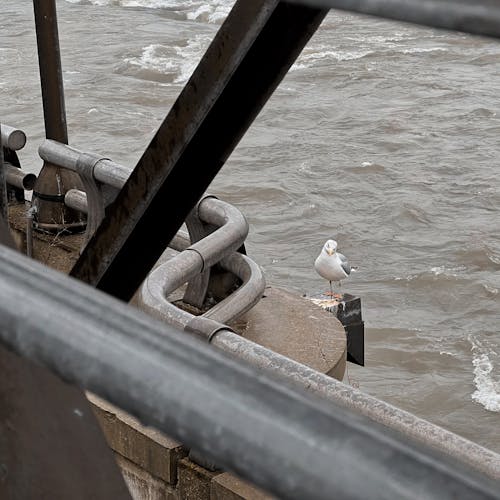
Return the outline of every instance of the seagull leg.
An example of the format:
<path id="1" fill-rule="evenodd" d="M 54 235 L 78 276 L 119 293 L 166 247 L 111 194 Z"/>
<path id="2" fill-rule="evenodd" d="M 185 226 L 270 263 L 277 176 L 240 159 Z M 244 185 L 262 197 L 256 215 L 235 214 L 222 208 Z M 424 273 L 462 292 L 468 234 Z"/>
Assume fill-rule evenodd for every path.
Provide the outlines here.
<path id="1" fill-rule="evenodd" d="M 333 292 L 332 281 L 329 281 L 330 286 L 330 290 L 329 292 L 325 292 L 325 295 L 338 300 L 342 298 L 342 295 Z"/>

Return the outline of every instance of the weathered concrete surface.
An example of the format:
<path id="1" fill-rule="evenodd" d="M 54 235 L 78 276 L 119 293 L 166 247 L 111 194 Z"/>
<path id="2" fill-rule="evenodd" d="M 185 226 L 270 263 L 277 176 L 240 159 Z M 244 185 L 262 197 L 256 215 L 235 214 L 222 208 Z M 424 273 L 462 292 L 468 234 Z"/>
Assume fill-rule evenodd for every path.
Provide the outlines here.
<path id="1" fill-rule="evenodd" d="M 33 245 L 33 258 L 52 268 L 65 273 L 69 272 L 78 258 L 83 241 L 83 234 L 54 234 L 34 232 Z M 15 239 L 17 246 L 22 253 L 26 253 L 26 212 L 27 208 L 23 203 L 9 205 L 9 219 L 11 231 Z"/>
<path id="2" fill-rule="evenodd" d="M 86 394 L 97 417 L 109 445 L 116 453 L 125 458 L 150 474 L 168 484 L 175 485 L 177 478 L 177 461 L 187 455 L 187 450 L 183 448 L 181 444 L 171 439 L 154 429 L 141 425 L 135 418 L 91 393 Z"/>
<path id="3" fill-rule="evenodd" d="M 129 490 L 131 495 L 134 500 L 179 500 L 179 497 L 173 487 L 160 480 L 142 468 L 118 454 L 116 454 L 117 463 L 121 470 L 126 484 Z"/>
<path id="4" fill-rule="evenodd" d="M 221 471 L 210 471 L 194 463 L 185 457 L 178 463 L 178 482 L 177 489 L 180 500 L 190 500 L 209 499 L 210 497 L 211 483 L 214 478 L 222 473 Z"/>
<path id="5" fill-rule="evenodd" d="M 264 296 L 259 303 L 240 320 L 230 325 L 239 333 L 250 340 L 323 373 L 342 380 L 345 371 L 347 346 L 344 327 L 333 315 L 314 304 L 308 299 L 276 287 L 267 287 Z"/>
<path id="6" fill-rule="evenodd" d="M 223 473 L 213 478 L 211 482 L 210 499 L 211 500 L 271 500 L 275 498 L 247 482 L 228 473 Z"/>

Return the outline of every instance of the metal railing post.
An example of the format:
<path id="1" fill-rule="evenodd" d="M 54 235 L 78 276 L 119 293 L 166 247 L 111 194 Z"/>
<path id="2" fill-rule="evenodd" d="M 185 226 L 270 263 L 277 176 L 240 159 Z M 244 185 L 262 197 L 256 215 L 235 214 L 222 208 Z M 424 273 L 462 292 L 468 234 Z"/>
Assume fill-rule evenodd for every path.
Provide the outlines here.
<path id="1" fill-rule="evenodd" d="M 2 142 L 0 140 L 0 214 L 6 222 L 8 219 L 8 201 L 6 183 L 6 176 L 4 163 L 3 150 Z M 1 124 L 0 126 L 0 138 L 1 136 Z"/>
<path id="2" fill-rule="evenodd" d="M 62 74 L 55 0 L 33 0 L 35 19 L 40 73 L 46 137 L 67 144 L 68 139 Z M 35 227 L 41 230 L 50 231 L 73 230 L 84 230 L 86 222 L 85 215 L 66 207 L 64 203 L 64 195 L 71 188 L 82 188 L 81 181 L 76 173 L 68 171 L 44 161 L 33 192 L 33 204 L 36 208 Z"/>

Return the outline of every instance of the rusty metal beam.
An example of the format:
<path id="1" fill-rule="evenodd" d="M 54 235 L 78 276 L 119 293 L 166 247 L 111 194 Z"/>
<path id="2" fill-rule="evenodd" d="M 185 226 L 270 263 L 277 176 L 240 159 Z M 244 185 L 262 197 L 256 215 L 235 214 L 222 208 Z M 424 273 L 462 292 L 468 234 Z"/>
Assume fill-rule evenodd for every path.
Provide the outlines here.
<path id="1" fill-rule="evenodd" d="M 116 200 L 107 210 L 106 217 L 73 268 L 72 275 L 124 300 L 130 298 L 211 182 L 325 16 L 327 11 L 280 2 L 276 0 L 240 0 L 236 4 L 145 152 Z"/>
<path id="2" fill-rule="evenodd" d="M 68 138 L 61 61 L 55 0 L 33 0 L 35 20 L 41 85 L 46 137 L 67 144 Z M 82 189 L 82 184 L 77 174 L 49 163 L 45 161 L 33 190 L 33 205 L 35 209 L 35 226 L 39 229 L 48 231 L 75 230 L 81 230 L 85 228 L 85 215 L 70 209 L 64 205 L 64 196 L 68 190 L 73 188 Z"/>
<path id="3" fill-rule="evenodd" d="M 317 8 L 333 8 L 379 16 L 396 20 L 415 23 L 432 27 L 449 29 L 489 36 L 500 37 L 500 2 L 496 0 L 477 0 L 473 1 L 467 0 L 288 0 L 292 2 Z"/>

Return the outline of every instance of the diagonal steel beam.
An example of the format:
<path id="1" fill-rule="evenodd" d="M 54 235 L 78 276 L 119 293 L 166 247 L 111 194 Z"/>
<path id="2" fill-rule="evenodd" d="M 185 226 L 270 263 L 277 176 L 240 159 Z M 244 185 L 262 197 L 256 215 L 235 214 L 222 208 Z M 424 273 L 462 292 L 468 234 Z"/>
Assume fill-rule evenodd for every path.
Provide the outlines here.
<path id="1" fill-rule="evenodd" d="M 108 211 L 103 222 L 73 268 L 72 275 L 124 300 L 128 301 L 226 160 L 325 16 L 327 11 L 271 0 L 239 0 L 222 26 L 191 78 L 162 124 L 119 195 Z"/>
<path id="2" fill-rule="evenodd" d="M 392 19 L 426 25 L 431 27 L 451 29 L 476 34 L 500 37 L 500 2 L 495 0 L 360 0 L 288 0 L 292 2 L 318 8 L 330 8 L 339 9 L 384 17 Z"/>

